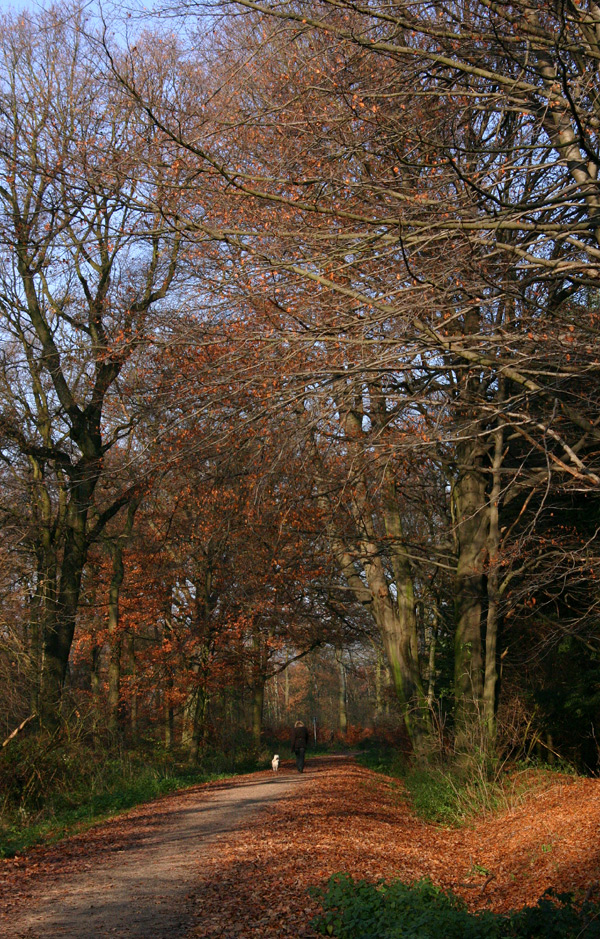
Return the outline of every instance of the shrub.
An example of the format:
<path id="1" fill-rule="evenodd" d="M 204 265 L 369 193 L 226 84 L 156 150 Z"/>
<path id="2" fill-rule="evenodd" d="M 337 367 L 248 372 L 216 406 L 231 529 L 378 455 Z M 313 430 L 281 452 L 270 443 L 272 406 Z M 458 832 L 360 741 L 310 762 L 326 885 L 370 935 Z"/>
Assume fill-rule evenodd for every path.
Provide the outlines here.
<path id="1" fill-rule="evenodd" d="M 167 750 L 153 739 L 139 741 L 136 747 L 126 749 L 85 730 L 65 724 L 52 733 L 42 731 L 14 740 L 0 752 L 0 859 L 21 851 L 40 841 L 54 840 L 75 827 L 150 800 L 162 794 L 229 773 L 250 771 L 256 768 L 255 758 L 242 754 L 232 766 L 231 756 L 216 752 L 203 755 L 202 763 L 191 766 L 183 754 Z"/>
<path id="2" fill-rule="evenodd" d="M 358 761 L 374 771 L 401 778 L 417 816 L 429 821 L 449 825 L 459 826 L 475 818 L 514 808 L 532 792 L 549 787 L 558 775 L 564 775 L 567 770 L 572 774 L 572 768 L 562 765 L 552 768 L 536 766 L 531 760 L 512 767 L 504 761 L 491 759 L 483 753 L 474 752 L 467 768 L 450 764 L 425 767 L 412 766 L 403 754 L 390 748 L 373 750 L 360 755 Z"/>
<path id="3" fill-rule="evenodd" d="M 350 876 L 341 874 L 334 876 L 320 897 L 325 912 L 314 921 L 313 925 L 321 934 L 339 939 L 395 939 L 400 936 L 404 939 L 463 939 L 493 939 L 500 936 L 497 919 L 488 912 L 474 917 L 469 914 L 463 902 L 453 894 L 444 892 L 427 881 L 408 885 L 398 881 L 374 884 L 363 881 L 354 882 Z"/>
<path id="4" fill-rule="evenodd" d="M 320 934 L 338 939 L 482 939 L 592 939 L 600 938 L 600 907 L 587 903 L 577 908 L 571 895 L 545 896 L 533 907 L 506 914 L 497 914 L 490 911 L 470 913 L 462 899 L 433 885 L 428 880 L 406 885 L 400 881 L 371 883 L 353 880 L 349 875 L 339 874 L 331 878 L 325 891 L 313 891 L 325 910 L 311 924 Z"/>

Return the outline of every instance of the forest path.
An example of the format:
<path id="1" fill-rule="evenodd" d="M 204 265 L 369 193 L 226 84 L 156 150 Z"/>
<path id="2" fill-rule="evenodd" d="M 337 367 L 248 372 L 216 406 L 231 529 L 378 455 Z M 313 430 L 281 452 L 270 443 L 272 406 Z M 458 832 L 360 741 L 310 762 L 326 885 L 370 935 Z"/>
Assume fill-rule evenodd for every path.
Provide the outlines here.
<path id="1" fill-rule="evenodd" d="M 55 845 L 33 849 L 23 857 L 0 862 L 0 938 L 5 939 L 103 939 L 107 937 L 171 939 L 319 939 L 311 922 L 321 907 L 309 888 L 322 886 L 333 873 L 341 871 L 370 880 L 398 878 L 407 883 L 426 877 L 441 887 L 460 894 L 472 910 L 486 908 L 502 912 L 534 903 L 549 888 L 600 897 L 600 781 L 532 770 L 515 776 L 516 790 L 505 810 L 457 830 L 427 824 L 414 815 L 401 782 L 372 772 L 348 757 L 309 757 L 305 774 L 299 777 L 290 761 L 276 775 L 264 772 L 205 785 L 157 800 Z"/>
<path id="2" fill-rule="evenodd" d="M 160 799 L 50 848 L 35 849 L 23 859 L 7 862 L 0 869 L 0 935 L 6 939 L 97 939 L 114 936 L 129 939 L 174 939 L 189 935 L 194 921 L 194 887 L 206 858 L 219 856 L 219 842 L 231 832 L 260 823 L 261 810 L 302 787 L 307 777 L 299 775 L 290 762 L 276 774 L 263 772 L 187 790 Z"/>

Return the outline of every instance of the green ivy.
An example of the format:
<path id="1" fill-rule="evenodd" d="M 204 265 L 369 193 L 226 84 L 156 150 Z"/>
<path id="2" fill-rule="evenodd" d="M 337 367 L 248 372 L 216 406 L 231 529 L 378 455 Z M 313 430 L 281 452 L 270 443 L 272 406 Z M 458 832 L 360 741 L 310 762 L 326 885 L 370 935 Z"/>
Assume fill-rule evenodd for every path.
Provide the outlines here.
<path id="1" fill-rule="evenodd" d="M 426 880 L 411 884 L 399 881 L 371 883 L 353 880 L 348 874 L 338 874 L 331 878 L 326 889 L 312 891 L 322 904 L 323 912 L 311 924 L 322 935 L 342 939 L 453 939 L 600 939 L 600 907 L 587 903 L 578 908 L 569 894 L 545 895 L 536 906 L 507 914 L 499 914 L 488 911 L 470 913 L 462 899 L 435 886 Z"/>

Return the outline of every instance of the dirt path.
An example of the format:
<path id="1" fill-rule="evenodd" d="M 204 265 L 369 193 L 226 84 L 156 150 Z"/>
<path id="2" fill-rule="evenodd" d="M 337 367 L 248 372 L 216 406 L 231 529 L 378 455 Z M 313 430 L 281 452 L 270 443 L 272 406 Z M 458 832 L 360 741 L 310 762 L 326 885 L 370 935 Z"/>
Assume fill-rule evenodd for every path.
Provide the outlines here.
<path id="1" fill-rule="evenodd" d="M 400 782 L 377 774 L 347 759 L 311 759 L 302 786 L 265 813 L 260 826 L 241 827 L 222 838 L 219 854 L 206 859 L 195 889 L 196 939 L 320 939 L 310 924 L 320 907 L 309 888 L 323 886 L 331 875 L 344 870 L 360 880 L 399 879 L 407 883 L 425 878 L 460 895 L 472 911 L 483 909 L 505 911 L 535 904 L 545 890 L 572 891 L 581 898 L 590 892 L 600 901 L 600 781 L 540 773 L 537 781 L 531 778 L 529 794 L 502 813 L 459 829 L 439 828 L 415 817 Z"/>
<path id="2" fill-rule="evenodd" d="M 600 898 L 600 781 L 540 773 L 531 781 L 528 796 L 517 799 L 505 812 L 461 829 L 442 829 L 415 818 L 400 782 L 371 772 L 345 757 L 310 758 L 305 776 L 298 776 L 288 762 L 277 777 L 265 772 L 212 784 L 157 801 L 50 847 L 34 849 L 22 858 L 0 862 L 0 938 L 5 939 L 102 939 L 106 937 L 169 939 L 319 939 L 310 921 L 320 912 L 317 898 L 309 892 L 340 870 L 370 880 L 398 878 L 408 883 L 425 877 L 463 897 L 470 909 L 510 910 L 533 904 L 548 888 Z"/>
<path id="3" fill-rule="evenodd" d="M 48 864 L 46 850 L 39 850 L 39 865 L 29 857 L 22 873 L 26 875 L 25 890 L 20 882 L 18 896 L 11 888 L 11 870 L 0 879 L 0 934 L 6 939 L 93 939 L 120 937 L 131 939 L 176 939 L 188 935 L 194 923 L 194 886 L 207 859 L 219 855 L 219 842 L 241 826 L 248 828 L 260 820 L 260 810 L 301 788 L 308 777 L 299 775 L 289 767 L 276 775 L 261 773 L 205 788 L 196 788 L 135 810 L 127 816 L 64 843 L 53 851 L 54 864 Z"/>

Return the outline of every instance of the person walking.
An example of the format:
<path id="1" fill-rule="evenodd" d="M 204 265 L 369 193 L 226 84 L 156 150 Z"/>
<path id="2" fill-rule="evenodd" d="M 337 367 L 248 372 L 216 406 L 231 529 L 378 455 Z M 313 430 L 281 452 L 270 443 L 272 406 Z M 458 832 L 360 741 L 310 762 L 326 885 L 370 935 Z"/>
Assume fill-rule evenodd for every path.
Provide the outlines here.
<path id="1" fill-rule="evenodd" d="M 296 758 L 296 764 L 298 772 L 302 773 L 304 771 L 305 753 L 307 747 L 309 736 L 308 730 L 302 721 L 300 720 L 295 723 L 292 735 L 291 748 Z"/>

